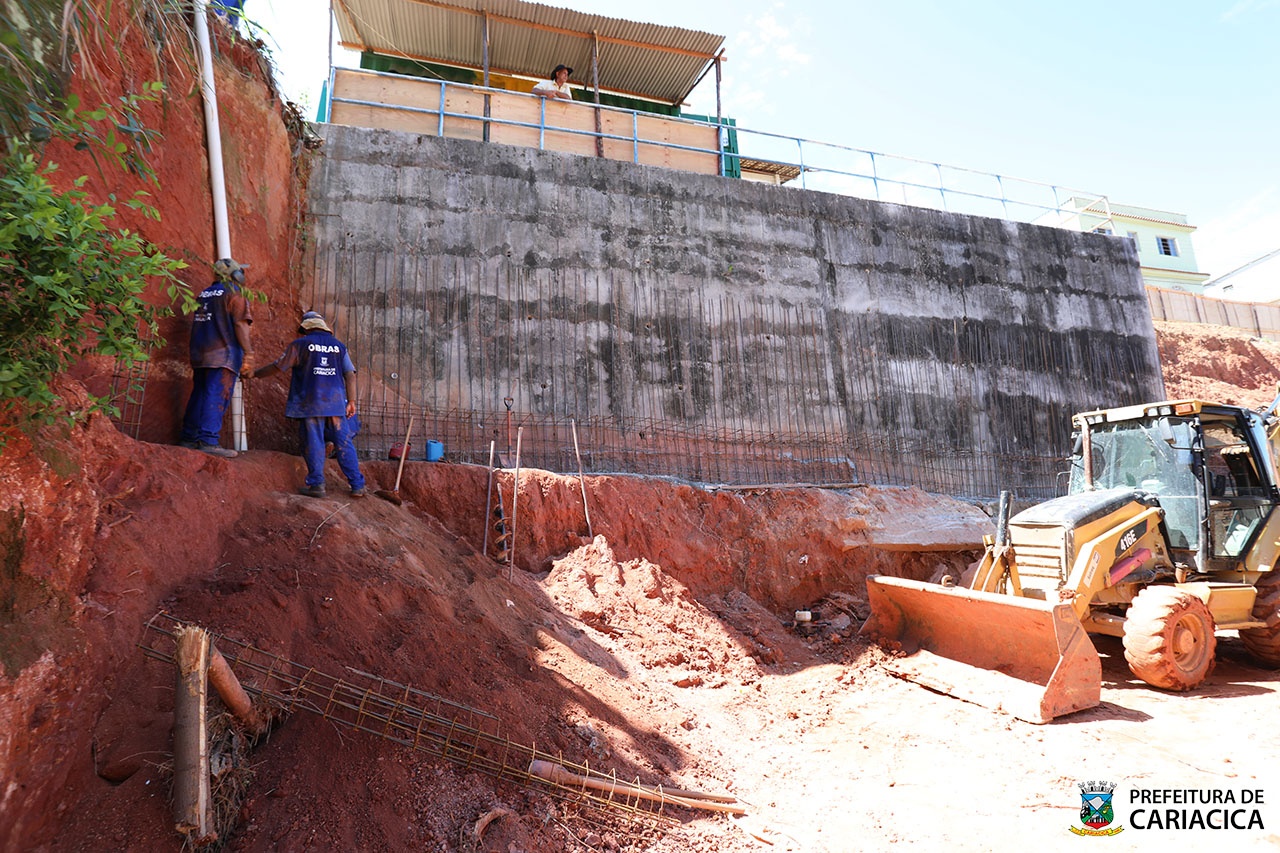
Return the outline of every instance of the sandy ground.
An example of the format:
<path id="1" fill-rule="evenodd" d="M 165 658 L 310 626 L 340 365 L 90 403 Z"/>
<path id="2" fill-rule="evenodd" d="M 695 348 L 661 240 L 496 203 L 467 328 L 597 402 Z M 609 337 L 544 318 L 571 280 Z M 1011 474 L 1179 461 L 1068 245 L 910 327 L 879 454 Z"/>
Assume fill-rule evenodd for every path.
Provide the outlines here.
<path id="1" fill-rule="evenodd" d="M 637 667 L 629 671 L 668 723 L 663 729 L 691 758 L 689 784 L 718 780 L 753 808 L 747 817 L 689 826 L 652 849 L 845 851 L 907 846 L 928 850 L 1009 850 L 1100 843 L 1071 834 L 1068 826 L 1080 827 L 1078 781 L 1101 779 L 1117 783 L 1115 825 L 1128 825 L 1130 788 L 1261 789 L 1280 804 L 1280 774 L 1276 767 L 1280 733 L 1263 722 L 1273 716 L 1279 675 L 1253 667 L 1235 636 L 1223 634 L 1219 665 L 1205 686 L 1188 696 L 1150 690 L 1127 671 L 1118 639 L 1098 638 L 1103 661 L 1103 705 L 1044 725 L 1034 725 L 897 680 L 877 664 L 883 653 L 856 643 L 833 644 L 826 628 L 807 640 L 781 624 L 766 638 L 784 657 L 769 667 L 725 667 L 699 685 L 679 687 L 684 670 Z M 1128 829 L 1104 841 L 1113 849 L 1205 849 L 1207 834 Z M 1280 806 L 1268 805 L 1261 812 L 1267 830 L 1229 831 L 1221 837 L 1237 850 L 1274 849 L 1280 842 Z M 626 664 L 638 652 L 629 637 L 588 630 L 593 640 Z M 544 660 L 574 678 L 575 662 Z M 1223 720 L 1254 721 L 1255 725 L 1223 725 Z"/>

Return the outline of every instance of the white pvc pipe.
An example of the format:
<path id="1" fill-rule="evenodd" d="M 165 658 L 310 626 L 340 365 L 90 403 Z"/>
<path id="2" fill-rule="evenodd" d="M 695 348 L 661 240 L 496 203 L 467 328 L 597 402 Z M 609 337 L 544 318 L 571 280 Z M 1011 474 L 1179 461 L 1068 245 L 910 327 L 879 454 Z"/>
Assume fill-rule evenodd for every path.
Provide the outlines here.
<path id="1" fill-rule="evenodd" d="M 208 27 L 207 0 L 194 0 L 194 27 L 201 60 L 201 88 L 206 131 L 206 139 L 216 245 L 216 258 L 232 258 L 228 219 L 225 181 L 211 43 Z M 247 436 L 241 383 L 237 380 L 233 389 L 231 408 L 234 450 L 247 450 Z"/>

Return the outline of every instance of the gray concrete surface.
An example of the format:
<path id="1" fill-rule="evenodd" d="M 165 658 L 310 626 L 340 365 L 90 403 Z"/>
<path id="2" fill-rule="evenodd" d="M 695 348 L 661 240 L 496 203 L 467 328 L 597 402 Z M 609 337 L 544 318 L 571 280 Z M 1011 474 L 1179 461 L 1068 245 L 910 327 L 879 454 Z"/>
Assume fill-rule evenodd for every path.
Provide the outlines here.
<path id="1" fill-rule="evenodd" d="M 456 420 L 502 412 L 504 396 L 528 423 L 614 424 L 619 441 L 648 427 L 675 442 L 739 438 L 757 459 L 781 460 L 762 474 L 787 478 L 786 460 L 824 461 L 806 479 L 853 479 L 913 483 L 951 493 L 990 494 L 1002 482 L 1021 481 L 1025 493 L 1048 490 L 1067 444 L 1071 411 L 1161 398 L 1163 389 L 1150 313 L 1133 248 L 1122 239 L 508 146 L 327 125 L 324 149 L 310 182 L 313 286 L 303 300 L 333 314 L 371 381 L 367 407 L 389 406 L 405 400 Z"/>

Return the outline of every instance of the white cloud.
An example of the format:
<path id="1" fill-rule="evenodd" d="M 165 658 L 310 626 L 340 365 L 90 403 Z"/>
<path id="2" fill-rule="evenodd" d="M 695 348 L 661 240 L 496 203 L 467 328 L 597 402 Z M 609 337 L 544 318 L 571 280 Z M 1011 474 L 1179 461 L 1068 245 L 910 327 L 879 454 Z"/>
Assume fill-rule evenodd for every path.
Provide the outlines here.
<path id="1" fill-rule="evenodd" d="M 775 3 L 773 9 L 747 21 L 744 28 L 734 38 L 735 53 L 742 55 L 749 60 L 764 60 L 769 74 L 784 77 L 789 75 L 795 67 L 808 65 L 811 61 L 811 56 L 800 48 L 800 44 L 807 39 L 810 31 L 809 19 L 805 17 L 790 19 L 784 24 L 772 11 L 786 8 L 780 3 Z"/>
<path id="2" fill-rule="evenodd" d="M 1280 6 L 1280 0 L 1240 0 L 1220 16 L 1219 22 L 1227 22 L 1239 16 Z"/>
<path id="3" fill-rule="evenodd" d="M 1271 185 L 1263 188 L 1251 196 L 1231 204 L 1229 212 L 1211 219 L 1200 226 L 1193 237 L 1199 269 L 1215 277 L 1220 276 L 1280 247 L 1280 185 Z"/>

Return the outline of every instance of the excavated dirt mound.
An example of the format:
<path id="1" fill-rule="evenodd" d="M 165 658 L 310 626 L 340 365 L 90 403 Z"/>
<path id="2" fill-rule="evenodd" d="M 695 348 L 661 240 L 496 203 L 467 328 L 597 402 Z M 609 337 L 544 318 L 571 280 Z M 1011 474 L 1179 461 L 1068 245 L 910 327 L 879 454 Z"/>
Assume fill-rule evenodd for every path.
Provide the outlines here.
<path id="1" fill-rule="evenodd" d="M 1280 344 L 1262 340 L 1235 328 L 1185 323 L 1157 322 L 1155 326 L 1167 396 L 1171 399 L 1192 398 L 1255 408 L 1267 405 L 1275 398 L 1280 375 Z"/>
<path id="2" fill-rule="evenodd" d="M 124 438 L 101 416 L 82 425 L 29 437 L 12 428 L 0 465 L 0 542 L 3 546 L 0 699 L 0 838 L 4 849 L 177 849 L 166 790 L 174 693 L 172 668 L 139 654 L 144 623 L 161 609 L 282 656 L 340 676 L 349 666 L 439 693 L 497 716 L 511 739 L 648 782 L 715 790 L 741 787 L 727 744 L 711 733 L 682 695 L 697 692 L 761 702 L 760 684 L 843 651 L 857 626 L 851 617 L 864 576 L 873 569 L 924 577 L 944 567 L 963 568 L 989 522 L 974 507 L 904 489 L 733 494 L 632 477 L 588 477 L 595 540 L 585 539 L 577 481 L 540 471 L 522 472 L 514 573 L 479 553 L 486 472 L 476 466 L 409 463 L 401 508 L 375 498 L 352 502 L 336 469 L 330 471 L 330 499 L 316 500 L 295 494 L 304 470 L 299 458 L 261 450 L 230 460 Z M 317 718 L 295 713 L 250 755 L 253 774 L 230 849 L 455 849 L 480 815 L 499 806 L 513 811 L 485 832 L 485 850 L 734 849 L 696 840 L 725 833 L 725 818 L 700 818 L 662 834 L 612 818 L 590 824 L 539 794 L 512 788 L 371 737 L 345 733 Z M 937 518 L 925 551 L 907 551 L 894 510 Z M 803 638 L 784 625 L 795 601 L 816 607 L 819 633 Z M 387 462 L 365 466 L 373 487 L 390 487 L 395 467 Z M 83 391 L 67 386 L 73 409 L 84 405 Z M 511 474 L 499 478 L 510 507 Z"/>

